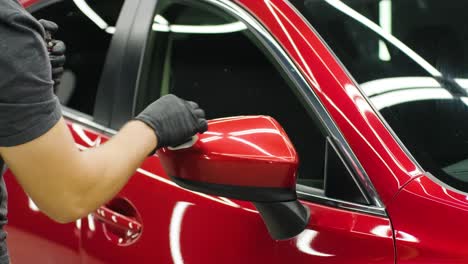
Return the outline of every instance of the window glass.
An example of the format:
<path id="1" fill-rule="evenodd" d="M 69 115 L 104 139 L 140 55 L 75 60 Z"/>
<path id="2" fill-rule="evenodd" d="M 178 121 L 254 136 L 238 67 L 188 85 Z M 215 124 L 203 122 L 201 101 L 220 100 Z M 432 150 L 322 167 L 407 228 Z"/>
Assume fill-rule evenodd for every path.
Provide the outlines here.
<path id="1" fill-rule="evenodd" d="M 320 34 L 361 86 L 372 102 L 416 159 L 424 168 L 446 183 L 468 192 L 468 119 L 467 75 L 468 55 L 465 49 L 468 39 L 468 28 L 464 21 L 465 13 L 468 9 L 468 2 L 460 0 L 447 2 L 434 0 L 409 1 L 403 0 L 361 0 L 351 1 L 329 0 L 291 0 L 292 4 L 296 7 Z"/>
<path id="2" fill-rule="evenodd" d="M 115 28 L 115 24 L 123 4 L 123 0 L 103 0 L 91 1 L 77 0 L 75 1 L 63 1 L 44 7 L 32 14 L 38 19 L 46 19 L 56 22 L 60 28 L 54 37 L 65 42 L 67 49 L 66 55 L 67 59 L 65 66 L 65 72 L 62 79 L 62 82 L 58 88 L 57 94 L 62 104 L 79 111 L 88 114 L 92 114 L 99 81 L 109 45 Z"/>
<path id="3" fill-rule="evenodd" d="M 255 39 L 249 32 L 243 23 L 231 17 L 207 9 L 182 5 L 172 5 L 168 10 L 156 16 L 151 38 L 157 48 L 150 53 L 151 59 L 147 88 L 144 97 L 140 96 L 140 109 L 162 94 L 173 93 L 185 99 L 196 101 L 204 109 L 209 119 L 242 115 L 268 115 L 276 119 L 284 128 L 294 145 L 299 155 L 300 165 L 298 172 L 298 183 L 323 190 L 326 138 L 322 133 L 312 116 L 306 109 L 288 81 L 283 77 L 282 72 L 264 50 L 255 44 Z M 160 91 L 154 87 L 161 87 Z"/>

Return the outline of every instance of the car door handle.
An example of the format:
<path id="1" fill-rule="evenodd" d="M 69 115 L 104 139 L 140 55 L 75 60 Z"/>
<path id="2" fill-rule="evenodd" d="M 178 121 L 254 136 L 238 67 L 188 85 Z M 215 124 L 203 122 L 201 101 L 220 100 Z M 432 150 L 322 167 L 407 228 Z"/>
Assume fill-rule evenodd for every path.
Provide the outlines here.
<path id="1" fill-rule="evenodd" d="M 103 224 L 103 230 L 106 236 L 109 240 L 121 245 L 129 244 L 137 239 L 140 235 L 142 231 L 142 224 L 137 220 L 132 217 L 126 216 L 109 208 L 106 206 L 102 206 L 93 213 L 95 219 Z"/>
<path id="2" fill-rule="evenodd" d="M 104 206 L 102 206 L 102 207 L 98 209 L 94 215 L 96 219 L 110 225 L 136 233 L 141 231 L 141 224 L 137 221 L 136 220 L 129 217 L 123 215 L 108 208 Z"/>

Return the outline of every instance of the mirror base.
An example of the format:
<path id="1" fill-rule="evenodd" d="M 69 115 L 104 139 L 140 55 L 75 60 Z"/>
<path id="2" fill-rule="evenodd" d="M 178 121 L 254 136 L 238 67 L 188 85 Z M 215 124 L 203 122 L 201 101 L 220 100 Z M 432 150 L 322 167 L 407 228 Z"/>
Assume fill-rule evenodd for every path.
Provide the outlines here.
<path id="1" fill-rule="evenodd" d="M 258 202 L 253 203 L 261 215 L 270 234 L 275 240 L 284 240 L 292 238 L 300 234 L 306 227 L 310 218 L 310 213 L 309 208 L 300 203 L 297 199 L 292 201 L 268 203 Z"/>

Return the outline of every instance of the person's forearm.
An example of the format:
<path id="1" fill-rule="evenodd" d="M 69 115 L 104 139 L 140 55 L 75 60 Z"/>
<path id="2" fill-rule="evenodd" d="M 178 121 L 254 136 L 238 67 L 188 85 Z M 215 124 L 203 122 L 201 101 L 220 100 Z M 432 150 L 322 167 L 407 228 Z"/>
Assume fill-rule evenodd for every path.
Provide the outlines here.
<path id="1" fill-rule="evenodd" d="M 206 131 L 207 125 L 204 112 L 196 103 L 185 101 L 173 95 L 166 95 L 154 102 L 135 118 L 141 121 L 131 121 L 126 125 L 110 140 L 101 146 L 81 152 L 77 149 L 76 145 L 63 119 L 56 124 L 41 136 L 21 145 L 10 147 L 0 147 L 0 154 L 6 163 L 15 175 L 19 183 L 39 208 L 43 212 L 58 222 L 69 222 L 84 216 L 96 209 L 116 195 L 147 156 L 156 146 L 161 147 L 181 144 L 185 140 L 196 133 Z"/>
<path id="2" fill-rule="evenodd" d="M 148 155 L 157 146 L 157 139 L 153 130 L 143 123 L 139 121 L 132 121 L 125 125 L 114 137 L 104 144 L 99 147 L 82 152 L 84 156 L 84 160 L 87 164 L 89 172 L 96 178 L 90 182 L 91 186 L 83 195 L 82 200 L 79 204 L 83 205 L 89 210 L 93 210 L 115 196 L 122 188 Z"/>
<path id="3" fill-rule="evenodd" d="M 77 185 L 71 186 L 72 192 L 76 194 L 73 200 L 72 208 L 76 208 L 76 211 L 71 213 L 69 217 L 69 221 L 82 217 L 96 209 L 104 203 L 113 198 L 119 192 L 150 152 L 153 151 L 157 144 L 157 140 L 153 130 L 143 123 L 139 121 L 132 121 L 125 125 L 114 137 L 104 144 L 96 148 L 89 149 L 81 153 L 82 157 L 82 168 L 77 175 Z M 64 221 L 69 222 L 66 218 Z"/>
<path id="4" fill-rule="evenodd" d="M 81 152 L 77 148 L 70 133 L 62 119 L 49 132 L 35 140 L 26 144 L 10 148 L 0 148 L 0 152 L 8 165 L 15 175 L 18 181 L 42 212 L 57 221 L 63 223 L 73 221 L 86 215 L 116 195 L 128 180 L 147 155 L 155 148 L 157 141 L 153 130 L 140 121 L 134 121 L 127 124 L 110 140 L 101 146 Z"/>

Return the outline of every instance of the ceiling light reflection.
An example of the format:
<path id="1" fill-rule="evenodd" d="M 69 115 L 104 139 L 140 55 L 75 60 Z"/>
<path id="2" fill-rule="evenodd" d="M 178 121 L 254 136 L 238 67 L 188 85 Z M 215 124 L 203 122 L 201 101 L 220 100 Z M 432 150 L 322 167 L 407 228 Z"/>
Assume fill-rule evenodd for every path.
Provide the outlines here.
<path id="1" fill-rule="evenodd" d="M 230 132 L 229 135 L 236 136 L 246 135 L 262 133 L 276 134 L 280 135 L 280 133 L 278 130 L 274 129 L 249 129 L 247 130 L 238 131 L 234 132 Z"/>
<path id="2" fill-rule="evenodd" d="M 220 136 L 210 136 L 212 137 L 207 137 L 199 140 L 202 142 L 205 143 L 218 140 L 224 138 Z"/>
<path id="3" fill-rule="evenodd" d="M 245 207 L 241 207 L 241 209 L 249 212 L 258 214 L 259 212 L 256 210 L 250 209 Z"/>
<path id="4" fill-rule="evenodd" d="M 241 208 L 239 207 L 242 207 L 238 204 L 227 198 L 218 196 L 218 198 L 224 201 L 228 204 L 229 204 L 233 207 Z"/>
<path id="5" fill-rule="evenodd" d="M 417 243 L 419 243 L 419 239 L 418 239 L 414 236 L 402 231 L 397 231 L 396 234 L 396 238 L 399 240 L 410 242 Z"/>
<path id="6" fill-rule="evenodd" d="M 468 106 L 468 97 L 462 97 L 460 98 L 463 103 L 467 106 Z"/>
<path id="7" fill-rule="evenodd" d="M 392 233 L 392 229 L 387 225 L 379 225 L 375 227 L 370 231 L 370 232 L 375 235 L 379 237 L 387 238 L 391 238 L 393 236 Z"/>
<path id="8" fill-rule="evenodd" d="M 207 131 L 202 134 L 207 135 L 215 135 L 220 136 L 224 134 L 222 133 L 212 131 Z"/>
<path id="9" fill-rule="evenodd" d="M 93 232 L 96 230 L 95 225 L 94 218 L 92 214 L 88 214 L 87 218 L 88 222 L 88 226 L 90 231 Z"/>
<path id="10" fill-rule="evenodd" d="M 111 34 L 115 34 L 116 28 L 112 26 L 108 27 L 104 30 L 108 33 Z"/>
<path id="11" fill-rule="evenodd" d="M 324 253 L 313 249 L 312 245 L 313 241 L 316 237 L 318 234 L 318 232 L 313 230 L 307 229 L 297 236 L 296 245 L 299 250 L 304 253 L 310 255 L 321 257 L 332 257 L 336 255 Z"/>
<path id="12" fill-rule="evenodd" d="M 218 25 L 180 25 L 176 24 L 170 25 L 166 19 L 160 15 L 156 15 L 152 27 L 152 31 L 167 32 L 179 33 L 198 34 L 217 34 L 232 33 L 242 31 L 247 29 L 247 27 L 243 22 L 239 21 L 231 23 L 222 24 Z M 113 26 L 109 26 L 105 20 L 101 17 L 87 4 L 85 0 L 73 0 L 73 1 L 80 11 L 101 29 L 110 34 L 114 34 L 117 29 Z"/>
<path id="13" fill-rule="evenodd" d="M 367 82 L 360 84 L 361 88 L 367 96 L 371 96 L 383 93 L 401 89 L 422 88 L 440 88 L 440 83 L 431 77 L 397 77 L 393 78 L 387 78 L 375 80 Z"/>
<path id="14" fill-rule="evenodd" d="M 453 96 L 447 90 L 440 88 L 423 88 L 419 89 L 413 89 L 399 90 L 375 96 L 370 98 L 372 102 L 379 111 L 385 108 L 405 103 L 419 101 L 430 100 L 453 99 Z"/>
<path id="15" fill-rule="evenodd" d="M 354 19 L 370 29 L 379 35 L 384 39 L 389 42 L 396 47 L 413 60 L 430 74 L 437 77 L 441 77 L 442 75 L 438 70 L 423 58 L 390 33 L 388 33 L 378 25 L 369 19 L 339 0 L 324 0 L 329 4 L 346 15 Z"/>
<path id="16" fill-rule="evenodd" d="M 157 14 L 154 18 L 154 22 L 158 24 L 167 25 L 169 24 L 168 20 L 167 20 L 162 16 L 158 14 L 158 16 Z"/>
<path id="17" fill-rule="evenodd" d="M 379 3 L 379 23 L 383 30 L 385 30 L 387 33 L 392 34 L 392 4 L 391 0 L 381 0 Z M 391 56 L 387 47 L 384 41 L 380 40 L 379 43 L 379 58 L 383 61 L 389 61 L 391 60 Z"/>
<path id="18" fill-rule="evenodd" d="M 85 0 L 72 0 L 75 4 L 85 16 L 86 16 L 100 28 L 111 34 L 115 33 L 115 28 L 113 33 L 112 30 L 108 30 L 109 26 L 91 7 L 87 4 Z"/>
<path id="19" fill-rule="evenodd" d="M 95 137 L 97 138 L 93 141 L 90 137 L 89 138 L 82 126 L 79 125 L 75 123 L 74 122 L 71 126 L 71 127 L 76 134 L 82 141 L 88 145 L 88 147 L 94 147 L 99 146 L 101 142 L 101 138 L 99 137 Z"/>
<path id="20" fill-rule="evenodd" d="M 282 29 L 283 33 L 285 34 L 295 51 L 301 62 L 300 68 L 301 66 L 307 73 L 306 77 L 313 85 L 317 89 L 321 92 L 321 87 L 311 69 L 301 53 L 298 48 L 296 43 L 293 38 L 288 31 L 280 18 L 278 14 L 279 14 L 289 22 L 290 26 L 294 27 L 297 32 L 302 35 L 300 30 L 289 20 L 287 18 L 277 6 L 269 0 L 264 0 L 266 5 Z M 310 46 L 316 54 L 317 53 L 314 48 Z"/>
<path id="21" fill-rule="evenodd" d="M 184 263 L 181 251 L 180 240 L 181 227 L 184 214 L 189 206 L 194 205 L 187 202 L 177 202 L 174 207 L 170 222 L 169 231 L 169 238 L 171 255 L 173 260 L 173 264 L 182 264 Z"/>
<path id="22" fill-rule="evenodd" d="M 75 221 L 75 225 L 78 230 L 81 230 L 82 222 L 82 221 L 83 220 L 79 219 Z"/>
<path id="23" fill-rule="evenodd" d="M 28 205 L 31 210 L 35 212 L 39 212 L 40 210 L 31 198 L 28 197 Z"/>
<path id="24" fill-rule="evenodd" d="M 468 79 L 458 78 L 453 79 L 463 88 L 466 89 L 468 89 Z"/>
<path id="25" fill-rule="evenodd" d="M 166 32 L 180 33 L 193 34 L 219 34 L 232 33 L 242 31 L 247 29 L 247 27 L 244 23 L 239 21 L 237 22 L 223 24 L 217 25 L 188 25 L 168 24 L 164 18 L 160 19 L 155 18 L 155 22 L 152 27 L 153 31 Z M 162 23 L 161 19 L 164 19 L 164 22 Z"/>
<path id="26" fill-rule="evenodd" d="M 272 157 L 276 157 L 274 155 L 268 152 L 259 146 L 251 142 L 237 137 L 229 136 L 228 138 L 245 144 L 252 147 L 253 148 L 268 156 Z"/>

